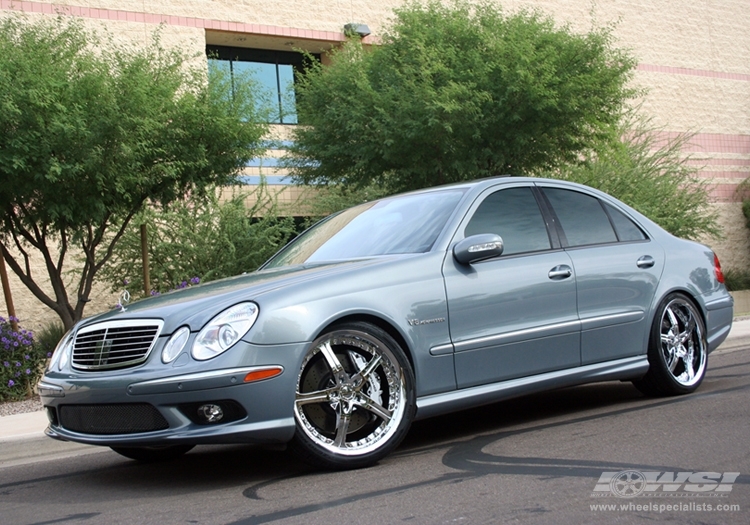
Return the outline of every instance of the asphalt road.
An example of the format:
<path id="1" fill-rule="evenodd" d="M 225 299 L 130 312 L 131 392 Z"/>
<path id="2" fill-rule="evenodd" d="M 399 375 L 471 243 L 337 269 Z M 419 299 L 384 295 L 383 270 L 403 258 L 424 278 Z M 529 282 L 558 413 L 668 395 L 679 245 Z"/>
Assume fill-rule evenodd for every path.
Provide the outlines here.
<path id="1" fill-rule="evenodd" d="M 164 464 L 138 464 L 109 451 L 86 447 L 64 448 L 47 439 L 24 442 L 34 460 L 0 468 L 0 525 L 50 524 L 350 524 L 524 523 L 533 524 L 664 523 L 703 524 L 750 523 L 750 348 L 712 354 L 706 379 L 694 395 L 649 400 L 627 383 L 614 382 L 578 387 L 519 399 L 416 423 L 398 451 L 373 468 L 343 473 L 317 472 L 299 463 L 283 451 L 239 446 L 199 447 L 177 461 Z"/>

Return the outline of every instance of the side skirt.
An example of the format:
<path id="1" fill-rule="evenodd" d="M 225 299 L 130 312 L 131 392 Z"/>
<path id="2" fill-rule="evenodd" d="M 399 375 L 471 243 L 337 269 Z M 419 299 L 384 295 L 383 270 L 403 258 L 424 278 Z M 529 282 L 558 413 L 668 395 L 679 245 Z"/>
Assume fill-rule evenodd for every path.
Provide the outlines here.
<path id="1" fill-rule="evenodd" d="M 641 378 L 648 370 L 649 366 L 647 356 L 643 355 L 567 369 L 495 383 L 421 397 L 417 399 L 417 412 L 415 420 L 422 419 L 496 402 L 533 393 L 587 383 L 614 380 L 629 380 Z"/>

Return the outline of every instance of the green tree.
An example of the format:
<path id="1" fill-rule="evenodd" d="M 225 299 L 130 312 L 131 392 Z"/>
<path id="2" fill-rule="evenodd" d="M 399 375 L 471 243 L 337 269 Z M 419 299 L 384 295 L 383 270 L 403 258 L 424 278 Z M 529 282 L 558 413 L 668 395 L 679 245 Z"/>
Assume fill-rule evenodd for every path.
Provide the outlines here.
<path id="1" fill-rule="evenodd" d="M 331 55 L 330 66 L 313 65 L 301 81 L 298 90 L 298 113 L 305 126 L 297 126 L 286 163 L 298 181 L 308 184 L 345 184 L 361 187 L 375 183 L 391 192 L 508 173 L 520 175 L 574 161 L 613 130 L 625 102 L 636 93 L 627 86 L 636 62 L 628 52 L 614 47 L 610 29 L 597 29 L 578 35 L 565 26 L 558 28 L 550 18 L 529 10 L 507 15 L 488 2 L 473 4 L 458 0 L 447 6 L 435 1 L 423 5 L 411 2 L 397 10 L 393 25 L 384 33 L 382 45 L 366 50 L 355 40 Z"/>
<path id="2" fill-rule="evenodd" d="M 237 191 L 229 196 L 227 187 L 223 192 L 209 192 L 204 196 L 178 200 L 163 208 L 148 207 L 138 214 L 115 247 L 113 257 L 102 270 L 101 277 L 111 284 L 113 290 L 128 289 L 133 297 L 143 294 L 140 224 L 147 225 L 151 291 L 160 293 L 196 283 L 197 278 L 202 282 L 254 271 L 295 234 L 294 218 L 280 216 L 276 200 L 263 183 L 250 191 L 246 188 L 237 187 Z"/>
<path id="3" fill-rule="evenodd" d="M 257 123 L 250 84 L 229 81 L 218 71 L 194 66 L 196 58 L 177 50 L 162 49 L 157 33 L 152 44 L 140 49 L 119 46 L 85 29 L 81 21 L 69 16 L 35 21 L 22 17 L 7 16 L 0 20 L 0 193 L 2 256 L 33 295 L 56 312 L 67 329 L 81 318 L 95 278 L 135 214 L 149 201 L 162 206 L 189 193 L 200 194 L 207 188 L 230 181 L 249 159 L 259 154 L 266 126 Z M 32 270 L 32 257 L 42 257 L 52 292 Z"/>

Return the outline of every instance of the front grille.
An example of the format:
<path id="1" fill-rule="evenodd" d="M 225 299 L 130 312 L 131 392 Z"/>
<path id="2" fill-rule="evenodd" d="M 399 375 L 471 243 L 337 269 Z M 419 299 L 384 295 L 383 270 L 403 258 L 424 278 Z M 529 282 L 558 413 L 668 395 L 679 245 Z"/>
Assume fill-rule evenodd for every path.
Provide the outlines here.
<path id="1" fill-rule="evenodd" d="M 73 349 L 72 365 L 75 369 L 84 370 L 105 370 L 127 368 L 144 362 L 155 343 L 163 325 L 162 320 L 112 321 L 84 327 L 77 332 Z"/>
<path id="2" fill-rule="evenodd" d="M 68 430 L 88 434 L 102 435 L 142 433 L 167 429 L 169 425 L 166 420 L 154 406 L 144 403 L 139 404 L 108 404 L 86 405 L 61 405 L 59 408 L 60 426 Z"/>

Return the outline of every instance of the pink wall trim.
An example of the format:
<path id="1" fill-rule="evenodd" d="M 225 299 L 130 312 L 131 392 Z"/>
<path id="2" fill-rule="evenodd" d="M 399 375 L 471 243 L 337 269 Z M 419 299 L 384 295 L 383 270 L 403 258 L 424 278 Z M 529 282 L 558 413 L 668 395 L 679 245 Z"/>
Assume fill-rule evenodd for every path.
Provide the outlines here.
<path id="1" fill-rule="evenodd" d="M 743 155 L 750 155 L 750 135 L 736 134 L 721 134 L 699 133 L 692 136 L 684 146 L 683 151 L 690 153 L 723 153 Z M 663 132 L 657 135 L 657 140 L 669 140 L 677 137 L 681 134 L 677 132 Z"/>
<path id="2" fill-rule="evenodd" d="M 743 199 L 737 192 L 737 188 L 740 183 L 750 176 L 750 171 L 743 171 L 741 167 L 750 166 L 750 135 L 732 134 L 720 134 L 700 133 L 692 136 L 682 149 L 686 154 L 697 153 L 709 155 L 723 154 L 733 156 L 729 158 L 714 157 L 690 159 L 687 164 L 698 168 L 697 177 L 707 180 L 710 187 L 710 194 L 712 202 L 739 202 Z M 662 132 L 657 139 L 665 140 L 674 139 L 680 133 L 672 132 Z M 710 170 L 701 168 L 726 166 L 725 170 Z M 716 180 L 717 184 L 711 184 L 710 180 Z"/>
<path id="3" fill-rule="evenodd" d="M 696 76 L 729 80 L 750 81 L 750 74 L 735 73 L 731 73 L 715 71 L 676 67 L 645 64 L 638 64 L 637 70 L 641 71 L 672 74 L 681 75 Z"/>
<path id="4" fill-rule="evenodd" d="M 193 27 L 261 35 L 283 36 L 330 42 L 342 42 L 346 40 L 344 33 L 254 24 L 198 18 L 146 13 L 131 11 L 99 9 L 59 5 L 50 3 L 10 0 L 0 0 L 0 9 L 26 12 L 70 15 L 98 19 L 138 22 L 157 25 L 163 23 L 176 26 Z M 366 37 L 365 42 L 369 41 L 371 37 Z"/>
<path id="5" fill-rule="evenodd" d="M 707 166 L 750 166 L 750 158 L 745 159 L 739 158 L 694 158 L 687 161 L 688 165 L 700 167 Z M 749 171 L 747 175 L 750 175 Z"/>
<path id="6" fill-rule="evenodd" d="M 746 178 L 750 177 L 750 171 L 697 171 L 697 177 L 705 179 L 721 179 L 728 180 L 726 179 L 736 180 L 740 182 Z"/>
<path id="7" fill-rule="evenodd" d="M 711 186 L 709 194 L 712 202 L 718 203 L 741 202 L 742 200 L 742 196 L 738 191 L 738 184 L 717 184 L 712 186 Z"/>

